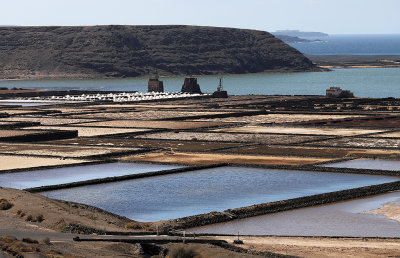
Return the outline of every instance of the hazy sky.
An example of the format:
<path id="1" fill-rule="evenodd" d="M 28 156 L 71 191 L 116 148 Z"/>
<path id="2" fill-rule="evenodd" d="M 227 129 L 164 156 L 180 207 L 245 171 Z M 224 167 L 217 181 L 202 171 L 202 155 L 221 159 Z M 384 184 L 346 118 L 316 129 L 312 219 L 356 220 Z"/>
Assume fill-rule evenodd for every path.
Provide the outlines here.
<path id="1" fill-rule="evenodd" d="M 373 34 L 400 33 L 400 0 L 194 0 L 102 0 L 1 0 L 0 19 L 0 25 L 87 25 L 120 24 L 138 25 L 147 24 L 185 24 L 245 28 L 272 31 L 284 29 L 297 29 L 305 31 L 319 31 L 334 34 Z"/>

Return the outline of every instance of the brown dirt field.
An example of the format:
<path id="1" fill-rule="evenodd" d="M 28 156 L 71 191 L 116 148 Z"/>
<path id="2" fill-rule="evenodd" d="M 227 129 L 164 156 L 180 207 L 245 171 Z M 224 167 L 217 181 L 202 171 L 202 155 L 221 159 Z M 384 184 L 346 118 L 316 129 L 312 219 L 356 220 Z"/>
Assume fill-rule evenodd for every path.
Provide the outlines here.
<path id="1" fill-rule="evenodd" d="M 0 130 L 0 138 L 4 137 L 8 137 L 19 136 L 32 134 L 43 133 L 43 131 L 36 130 L 38 131 L 32 130 L 29 131 L 25 130 L 18 130 L 12 129 L 14 130 Z"/>
<path id="2" fill-rule="evenodd" d="M 3 230 L 7 228 L 12 229 L 18 229 L 33 228 L 38 230 L 49 229 L 60 232 L 62 228 L 72 223 L 74 223 L 101 230 L 116 231 L 126 231 L 124 225 L 131 220 L 116 216 L 110 213 L 103 212 L 100 210 L 91 208 L 84 205 L 75 205 L 62 202 L 37 194 L 29 193 L 25 191 L 8 188 L 0 188 L 0 196 L 15 204 L 10 210 L 0 211 L 2 220 L 0 225 Z M 45 219 L 41 222 L 31 222 L 25 220 L 28 215 L 35 216 L 41 214 Z M 17 214 L 18 210 L 23 211 L 26 215 L 22 217 Z"/>
<path id="3" fill-rule="evenodd" d="M 306 143 L 306 145 L 328 146 L 332 148 L 342 147 L 346 147 L 377 148 L 400 148 L 400 139 L 392 139 L 388 138 L 388 139 L 369 137 L 365 137 L 361 138 L 343 138 L 331 140 L 321 141 L 309 143 Z"/>
<path id="4" fill-rule="evenodd" d="M 130 129 L 116 128 L 107 128 L 89 127 L 60 126 L 37 126 L 33 127 L 29 127 L 29 129 L 53 130 L 77 130 L 78 132 L 78 136 L 87 137 L 99 136 L 104 135 L 109 135 L 127 133 L 143 132 L 147 130 L 143 129 L 138 129 L 134 128 Z"/>
<path id="5" fill-rule="evenodd" d="M 309 147 L 303 146 L 273 146 L 257 145 L 259 146 L 243 147 L 231 148 L 227 150 L 217 151 L 222 153 L 227 152 L 237 154 L 248 154 L 271 155 L 286 155 L 309 156 L 322 157 L 333 158 L 337 158 L 349 156 L 366 156 L 381 157 L 400 156 L 400 150 L 390 150 L 368 149 L 360 149 L 338 148 Z"/>
<path id="6" fill-rule="evenodd" d="M 44 155 L 66 157 L 83 157 L 97 155 L 106 154 L 110 154 L 116 152 L 122 152 L 135 150 L 136 149 L 116 148 L 111 148 L 99 147 L 91 146 L 93 147 L 77 146 L 56 146 L 58 145 L 22 144 L 0 143 L 0 153 L 14 154 L 35 155 Z"/>
<path id="7" fill-rule="evenodd" d="M 113 119 L 117 120 L 119 119 L 142 120 L 153 120 L 166 119 L 178 117 L 196 116 L 200 115 L 215 114 L 226 113 L 224 112 L 209 112 L 211 111 L 203 112 L 192 112 L 184 110 L 168 110 L 170 111 L 164 110 L 141 110 L 143 111 L 138 110 L 130 112 L 115 112 L 115 110 L 110 110 L 109 112 L 103 111 L 101 113 L 97 113 L 93 115 L 89 114 L 79 114 L 72 116 L 78 118 L 94 118 Z"/>
<path id="8" fill-rule="evenodd" d="M 305 134 L 326 135 L 349 136 L 351 136 L 382 132 L 382 130 L 368 130 L 358 129 L 336 128 L 311 128 L 303 127 L 305 128 L 297 127 L 276 127 L 248 126 L 244 126 L 242 127 L 230 128 L 218 129 L 213 131 L 226 132 L 231 132 L 254 133 L 274 133 L 297 134 Z"/>
<path id="9" fill-rule="evenodd" d="M 38 92 L 42 90 L 31 89 L 33 90 L 25 89 L 20 89 L 22 90 L 16 89 L 17 90 L 10 89 L 6 89 L 8 90 L 0 90 L 0 95 L 3 94 L 18 93 L 22 93 L 37 92 Z"/>
<path id="10" fill-rule="evenodd" d="M 372 135 L 368 137 L 386 137 L 391 138 L 389 137 L 396 138 L 400 138 L 400 132 L 390 132 L 392 133 L 387 133 Z"/>
<path id="11" fill-rule="evenodd" d="M 47 143 L 56 145 L 59 144 L 86 145 L 91 146 L 106 146 L 120 147 L 151 148 L 165 148 L 170 149 L 174 151 L 180 151 L 184 152 L 187 151 L 191 152 L 196 151 L 208 151 L 221 148 L 239 147 L 244 144 L 227 143 L 211 142 L 202 142 L 198 141 L 194 143 L 187 141 L 177 141 L 157 140 L 135 139 L 124 139 L 98 138 L 75 138 L 73 139 L 60 140 L 54 141 L 49 141 L 45 143 Z"/>
<path id="12" fill-rule="evenodd" d="M 302 257 L 366 257 L 370 258 L 377 257 L 400 257 L 400 239 L 346 238 L 338 238 L 300 237 L 265 237 L 243 236 L 239 238 L 244 241 L 244 245 L 240 245 L 240 247 L 252 250 L 261 251 L 266 251 Z M 222 236 L 214 238 L 226 240 L 230 243 L 238 237 L 224 237 Z"/>
<path id="13" fill-rule="evenodd" d="M 247 258 L 264 257 L 262 256 L 255 255 L 244 253 L 238 253 L 231 251 L 226 250 L 222 248 L 208 244 L 192 244 L 194 243 L 182 245 L 184 244 L 170 243 L 172 244 L 163 245 L 172 251 L 174 248 L 178 248 L 183 247 L 186 249 L 191 249 L 196 253 L 199 255 L 200 258 L 209 258 L 213 257 L 218 258 L 240 258 L 242 257 Z"/>
<path id="14" fill-rule="evenodd" d="M 246 155 L 232 155 L 212 153 L 184 153 L 162 152 L 158 152 L 154 153 L 150 153 L 146 154 L 123 157 L 120 159 L 127 161 L 135 161 L 158 162 L 196 165 L 224 163 L 244 164 L 265 165 L 300 165 L 311 164 L 319 162 L 323 162 L 331 160 L 326 158 L 291 157 L 279 156 L 268 156 Z"/>
<path id="15" fill-rule="evenodd" d="M 97 120 L 89 119 L 79 119 L 59 118 L 39 117 L 9 117 L 7 118 L 3 118 L 0 120 L 5 121 L 14 121 L 19 122 L 17 121 L 30 122 L 39 122 L 43 125 L 59 125 L 77 123 L 93 122 Z"/>
<path id="16" fill-rule="evenodd" d="M 17 115 L 32 114 L 41 112 L 41 110 L 28 110 L 20 109 L 14 108 L 16 109 L 2 109 L 1 112 L 10 114 L 11 115 Z"/>
<path id="17" fill-rule="evenodd" d="M 108 104 L 106 105 L 97 105 L 89 106 L 87 107 L 94 108 L 137 108 L 149 108 L 149 107 L 158 109 L 159 108 L 167 108 L 165 109 L 174 108 L 192 108 L 192 106 L 190 105 L 176 105 L 170 104 L 172 105 L 164 104 L 165 105 L 159 104 L 149 106 L 149 104 Z"/>
<path id="18" fill-rule="evenodd" d="M 313 120 L 334 119 L 340 119 L 352 117 L 360 117 L 355 115 L 320 115 L 298 114 L 269 114 L 267 115 L 257 115 L 253 116 L 233 117 L 221 118 L 209 119 L 205 119 L 193 120 L 196 121 L 206 121 L 229 122 L 252 123 L 277 123 L 275 124 L 287 123 L 300 122 Z"/>
<path id="19" fill-rule="evenodd" d="M 226 124 L 217 122 L 192 122 L 170 121 L 148 121 L 126 120 L 115 120 L 111 121 L 98 122 L 88 123 L 84 123 L 79 126 L 91 126 L 108 127 L 141 128 L 157 128 L 178 129 L 189 129 L 194 128 L 211 127 L 225 125 L 230 125 Z"/>
<path id="20" fill-rule="evenodd" d="M 81 160 L 70 159 L 52 158 L 29 157 L 24 156 L 2 155 L 0 155 L 0 162 L 1 166 L 0 171 L 4 170 L 19 169 L 24 169 L 40 167 L 47 166 L 63 165 L 72 164 L 79 164 L 88 162 L 89 161 Z"/>
<path id="21" fill-rule="evenodd" d="M 231 133 L 207 132 L 185 132 L 166 132 L 154 133 L 143 135 L 139 135 L 135 138 L 142 139 L 149 139 L 172 140 L 190 140 L 195 143 L 198 141 L 228 142 L 234 142 L 274 144 L 288 144 L 299 143 L 307 141 L 312 141 L 316 140 L 327 139 L 327 137 L 321 136 L 290 135 L 270 134 L 253 134 Z"/>
<path id="22" fill-rule="evenodd" d="M 360 119 L 361 118 L 356 118 L 348 121 L 348 120 L 344 121 L 338 120 L 340 121 L 328 121 L 324 124 L 329 126 L 334 125 L 332 126 L 354 127 L 365 127 L 386 128 L 398 128 L 400 125 L 400 117 L 396 116 L 392 116 L 394 117 L 373 118 L 375 117 L 364 118 Z M 390 107 L 385 106 L 377 107 L 378 108 L 383 108 L 387 109 Z M 396 107 L 391 107 L 389 108 L 393 109 Z"/>

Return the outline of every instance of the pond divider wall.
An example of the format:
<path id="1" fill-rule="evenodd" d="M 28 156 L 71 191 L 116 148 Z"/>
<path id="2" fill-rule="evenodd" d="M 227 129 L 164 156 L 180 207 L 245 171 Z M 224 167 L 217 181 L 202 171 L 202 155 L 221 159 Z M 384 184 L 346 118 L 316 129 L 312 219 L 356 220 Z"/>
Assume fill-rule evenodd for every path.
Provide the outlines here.
<path id="1" fill-rule="evenodd" d="M 213 168 L 221 167 L 227 165 L 224 163 L 218 163 L 220 164 L 205 165 L 193 166 L 174 169 L 165 170 L 135 174 L 120 176 L 103 178 L 81 181 L 68 183 L 55 185 L 44 186 L 24 189 L 26 191 L 34 193 L 57 190 L 83 186 L 115 182 L 134 179 L 165 175 L 181 173 Z"/>
<path id="2" fill-rule="evenodd" d="M 294 209 L 314 206 L 363 197 L 390 192 L 393 191 L 400 190 L 400 181 L 388 183 L 357 188 L 326 193 L 302 197 L 267 203 L 260 204 L 233 209 L 229 209 L 222 212 L 211 212 L 209 213 L 185 217 L 173 220 L 165 221 L 168 224 L 173 228 L 178 229 L 184 229 L 231 221 L 237 219 L 241 219 L 245 218 L 290 210 Z"/>

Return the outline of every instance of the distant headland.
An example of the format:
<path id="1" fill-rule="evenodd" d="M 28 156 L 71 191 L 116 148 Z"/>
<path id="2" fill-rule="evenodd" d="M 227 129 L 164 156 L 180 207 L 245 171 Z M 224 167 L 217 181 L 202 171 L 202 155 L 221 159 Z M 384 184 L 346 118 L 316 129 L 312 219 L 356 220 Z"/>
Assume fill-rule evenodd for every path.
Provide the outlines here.
<path id="1" fill-rule="evenodd" d="M 329 36 L 328 34 L 321 32 L 307 32 L 296 30 L 277 30 L 276 32 L 272 32 L 273 35 L 285 35 L 295 37 L 324 37 Z"/>
<path id="2" fill-rule="evenodd" d="M 47 27 L 0 27 L 0 79 L 40 79 L 63 78 L 110 78 L 143 77 L 157 72 L 161 76 L 178 75 L 243 74 L 247 73 L 272 72 L 317 71 L 321 70 L 300 52 L 284 43 L 269 33 L 264 31 L 211 27 L 175 25 L 157 26 L 131 26 L 112 25 L 108 26 L 64 27 L 57 26 Z"/>

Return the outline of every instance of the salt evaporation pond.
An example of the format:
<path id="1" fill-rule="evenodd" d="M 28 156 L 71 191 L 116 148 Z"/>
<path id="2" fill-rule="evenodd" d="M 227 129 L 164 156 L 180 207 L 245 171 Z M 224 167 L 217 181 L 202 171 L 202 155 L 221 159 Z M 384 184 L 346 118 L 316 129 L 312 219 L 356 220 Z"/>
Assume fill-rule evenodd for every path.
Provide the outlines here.
<path id="1" fill-rule="evenodd" d="M 327 167 L 345 168 L 364 169 L 387 170 L 396 171 L 400 171 L 400 161 L 385 160 L 373 159 L 375 160 L 363 159 L 358 159 L 356 160 L 352 160 L 343 162 L 328 164 L 322 165 L 320 166 Z"/>
<path id="2" fill-rule="evenodd" d="M 229 222 L 188 229 L 187 232 L 218 234 L 238 234 L 238 232 L 243 235 L 270 235 L 293 236 L 337 236 L 360 237 L 400 237 L 400 223 L 380 215 L 370 214 L 364 212 L 382 207 L 386 202 L 400 204 L 400 192 L 395 192 L 371 197 L 320 206 L 304 208 L 259 216 L 244 219 L 234 220 Z"/>
<path id="3" fill-rule="evenodd" d="M 215 211 L 222 211 L 228 209 L 316 194 L 396 181 L 400 179 L 396 177 L 314 172 L 231 167 L 215 168 L 183 173 L 95 185 L 46 192 L 42 193 L 49 197 L 82 203 L 95 206 L 120 215 L 139 221 L 156 221 L 176 218 Z"/>
<path id="4" fill-rule="evenodd" d="M 50 185 L 59 184 L 102 178 L 119 176 L 164 170 L 178 168 L 183 166 L 147 164 L 133 163 L 110 163 L 106 164 L 79 166 L 51 169 L 40 170 L 23 172 L 0 174 L 0 186 L 21 189 Z"/>

